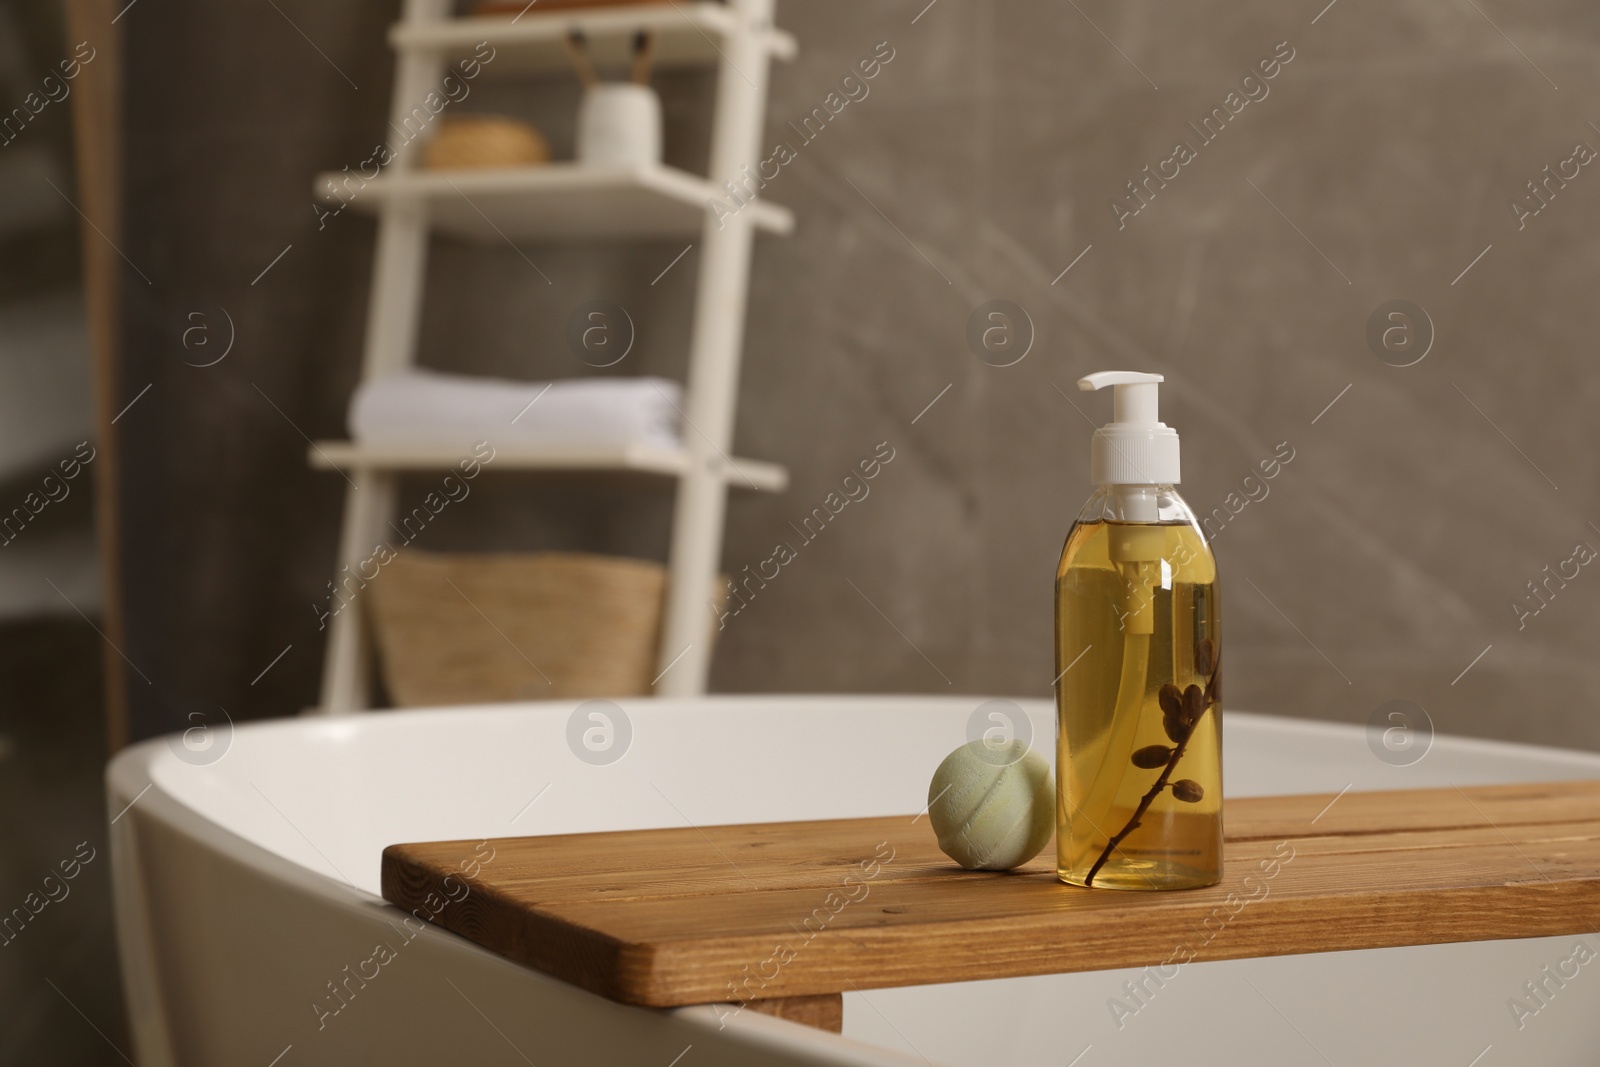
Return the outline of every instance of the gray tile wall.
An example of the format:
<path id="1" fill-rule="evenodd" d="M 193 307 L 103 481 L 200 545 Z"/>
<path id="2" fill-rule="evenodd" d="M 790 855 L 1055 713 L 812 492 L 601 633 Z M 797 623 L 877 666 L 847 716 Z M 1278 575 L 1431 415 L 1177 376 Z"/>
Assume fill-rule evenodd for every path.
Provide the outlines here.
<path id="1" fill-rule="evenodd" d="M 1106 366 L 1166 373 L 1165 414 L 1184 436 L 1185 495 L 1200 512 L 1254 495 L 1215 539 L 1223 573 L 1232 706 L 1361 722 L 1390 698 L 1420 703 L 1443 730 L 1590 747 L 1600 742 L 1592 677 L 1600 584 L 1575 562 L 1538 615 L 1518 619 L 1527 584 L 1600 539 L 1592 439 L 1595 233 L 1600 178 L 1570 159 L 1577 144 L 1600 148 L 1600 102 L 1587 56 L 1597 28 L 1592 12 L 1562 5 L 1308 4 L 1188 5 L 940 1 L 912 23 L 922 4 L 786 4 L 782 15 L 808 48 L 777 83 L 770 126 L 809 107 L 854 56 L 887 39 L 897 58 L 768 192 L 800 213 L 799 238 L 765 245 L 758 262 L 741 446 L 789 460 L 798 474 L 788 498 L 741 503 L 734 513 L 730 566 L 771 539 L 875 439 L 892 440 L 900 456 L 861 503 L 729 628 L 716 678 L 723 687 L 1046 693 L 1050 676 L 1050 585 L 1062 537 L 1084 496 L 1089 422 L 1105 418 L 1106 400 L 1076 393 L 1073 379 Z M 1026 308 L 1037 338 L 1023 362 L 1001 369 L 977 361 L 962 340 L 968 314 L 991 298 Z M 1368 316 L 1395 297 L 1424 307 L 1436 337 L 1422 362 L 1402 368 L 1378 360 L 1365 339 Z M 1190 130 L 1283 41 L 1294 54 L 1208 145 Z M 1109 202 L 1184 139 L 1196 157 L 1120 227 Z M 1538 215 L 1519 220 L 1509 205 L 1548 164 L 1572 176 Z M 1296 457 L 1271 482 L 1240 483 L 1283 441 Z"/>
<path id="2" fill-rule="evenodd" d="M 945 692 L 1043 696 L 1050 692 L 1052 568 L 1087 486 L 1087 436 L 1109 401 L 1074 391 L 1083 372 L 1124 366 L 1166 373 L 1165 416 L 1184 434 L 1185 496 L 1202 512 L 1256 495 L 1220 532 L 1231 707 L 1362 722 L 1391 698 L 1423 705 L 1441 730 L 1600 748 L 1593 660 L 1600 578 L 1585 565 L 1520 627 L 1513 605 L 1582 543 L 1600 549 L 1593 425 L 1600 169 L 1567 162 L 1577 143 L 1600 148 L 1596 13 L 1573 3 L 1224 4 L 784 0 L 778 17 L 802 42 L 801 58 L 774 70 L 767 140 L 778 140 L 883 41 L 895 57 L 766 190 L 800 218 L 793 238 L 763 240 L 756 253 L 737 449 L 791 466 L 791 489 L 732 503 L 725 567 L 757 563 L 881 441 L 895 460 L 722 631 L 713 684 L 722 691 Z M 338 436 L 358 354 L 373 227 L 348 214 L 318 233 L 307 196 L 312 171 L 362 159 L 381 132 L 390 66 L 380 42 L 392 5 L 283 5 L 328 62 L 274 12 L 135 11 L 130 90 L 130 254 L 157 282 L 130 288 L 130 385 L 156 380 L 141 421 L 128 419 L 135 661 L 172 689 L 207 693 L 250 714 L 283 714 L 313 700 L 320 648 L 312 611 L 333 552 L 340 483 L 304 470 L 301 436 Z M 681 374 L 697 251 L 651 285 L 683 245 L 527 250 L 549 285 L 513 250 L 437 243 L 424 316 L 424 361 L 437 367 L 545 378 L 583 372 L 560 342 L 566 314 L 591 295 L 619 300 L 641 326 L 639 350 L 619 371 Z M 670 502 L 666 495 L 509 479 L 484 488 L 431 546 L 558 545 L 660 555 Z M 240 322 L 241 352 L 207 379 L 172 358 L 187 310 L 227 305 Z M 981 363 L 964 339 L 974 309 L 997 298 L 1022 306 L 1035 331 L 1028 356 L 1008 368 Z M 1407 368 L 1381 362 L 1365 339 L 1372 313 L 1395 298 L 1416 302 L 1433 325 L 1427 357 Z M 469 106 L 527 114 L 566 152 L 575 90 L 565 83 L 536 90 L 485 87 Z M 704 166 L 706 79 L 667 77 L 669 156 Z M 1204 147 L 1192 129 L 1276 49 L 1294 55 Z M 1110 204 L 1182 139 L 1198 150 L 1137 214 L 1119 222 Z M 1548 164 L 1572 175 L 1522 228 L 1510 204 Z M 1270 483 L 1243 482 L 1283 441 L 1295 456 Z M 154 686 L 141 700 L 141 729 L 168 728 Z M 289 642 L 295 648 L 258 687 L 247 681 Z M 289 243 L 294 249 L 256 286 L 249 279 Z"/>

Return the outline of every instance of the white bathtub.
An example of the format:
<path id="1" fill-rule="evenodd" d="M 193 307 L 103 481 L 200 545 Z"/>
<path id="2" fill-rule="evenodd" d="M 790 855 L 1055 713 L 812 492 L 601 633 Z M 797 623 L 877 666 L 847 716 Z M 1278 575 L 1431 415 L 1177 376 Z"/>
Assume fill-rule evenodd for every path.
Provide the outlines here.
<path id="1" fill-rule="evenodd" d="M 843 1036 L 746 1011 L 721 1022 L 711 1008 L 656 1011 L 617 1005 L 506 961 L 432 926 L 407 943 L 396 931 L 402 913 L 379 899 L 379 857 L 387 843 L 918 812 L 936 762 L 964 739 L 979 697 L 721 697 L 695 700 L 622 700 L 633 735 L 623 758 L 600 766 L 578 759 L 567 742 L 575 701 L 278 721 L 239 728 L 201 757 L 180 758 L 166 739 L 124 750 L 108 768 L 117 919 L 126 988 L 140 1067 L 458 1064 L 701 1066 L 714 1064 L 1181 1065 L 1416 1065 L 1592 1064 L 1600 1043 L 1600 962 L 1584 967 L 1519 1026 L 1507 1002 L 1584 940 L 1600 951 L 1600 936 L 1547 938 L 1190 964 L 1119 1028 L 1107 1004 L 1134 972 L 1108 971 L 845 994 Z M 1227 791 L 1232 795 L 1327 792 L 1600 777 L 1600 755 L 1440 737 L 1420 763 L 1398 768 L 1376 758 L 1362 729 L 1229 712 L 1226 730 Z M 314 1008 L 379 942 L 400 943 L 398 953 L 333 1016 Z M 1018 701 L 1047 751 L 1055 728 L 1047 701 Z"/>

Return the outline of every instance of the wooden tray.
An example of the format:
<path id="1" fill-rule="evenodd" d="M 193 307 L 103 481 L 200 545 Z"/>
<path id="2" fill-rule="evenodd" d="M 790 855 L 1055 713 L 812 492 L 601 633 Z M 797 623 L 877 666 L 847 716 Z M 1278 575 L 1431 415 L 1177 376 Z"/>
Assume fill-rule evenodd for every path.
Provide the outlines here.
<path id="1" fill-rule="evenodd" d="M 925 816 L 913 816 L 498 839 L 474 879 L 462 880 L 478 841 L 390 845 L 383 854 L 382 888 L 385 899 L 516 961 L 617 1001 L 655 1007 L 735 1002 L 838 1030 L 840 993 L 850 990 L 1273 955 L 1590 932 L 1600 926 L 1600 781 L 1228 800 L 1225 882 L 1207 889 L 1161 893 L 1085 890 L 1055 880 L 1053 846 L 1017 873 L 963 872 L 939 852 Z"/>

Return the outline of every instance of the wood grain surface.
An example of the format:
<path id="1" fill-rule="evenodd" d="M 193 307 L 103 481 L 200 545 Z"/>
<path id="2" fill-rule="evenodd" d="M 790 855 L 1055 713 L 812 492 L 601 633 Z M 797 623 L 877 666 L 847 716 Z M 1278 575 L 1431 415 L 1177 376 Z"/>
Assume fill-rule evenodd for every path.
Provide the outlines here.
<path id="1" fill-rule="evenodd" d="M 966 872 L 940 854 L 925 816 L 708 827 L 393 845 L 383 852 L 384 899 L 516 961 L 618 1001 L 657 1007 L 831 995 L 850 990 L 1259 956 L 1590 932 L 1600 928 L 1600 781 L 1228 800 L 1224 881 L 1207 889 L 1153 893 L 1070 887 L 1055 879 L 1053 846 L 1016 873 Z"/>

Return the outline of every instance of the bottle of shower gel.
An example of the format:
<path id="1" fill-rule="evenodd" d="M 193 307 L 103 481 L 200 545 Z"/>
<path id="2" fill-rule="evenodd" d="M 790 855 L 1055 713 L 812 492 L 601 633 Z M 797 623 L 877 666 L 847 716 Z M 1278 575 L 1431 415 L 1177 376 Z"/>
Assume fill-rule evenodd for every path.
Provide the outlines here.
<path id="1" fill-rule="evenodd" d="M 1117 371 L 1092 374 L 1077 383 L 1085 391 L 1114 388 L 1114 421 L 1095 431 L 1090 452 L 1094 492 L 1067 537 L 1056 575 L 1055 621 L 1058 730 L 1057 876 L 1064 882 L 1087 887 L 1144 890 L 1182 889 L 1216 884 L 1222 878 L 1220 631 L 1215 559 L 1193 514 L 1173 487 L 1180 481 L 1178 434 L 1158 420 L 1160 375 Z"/>

